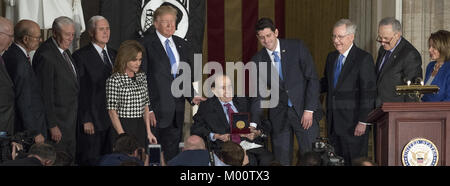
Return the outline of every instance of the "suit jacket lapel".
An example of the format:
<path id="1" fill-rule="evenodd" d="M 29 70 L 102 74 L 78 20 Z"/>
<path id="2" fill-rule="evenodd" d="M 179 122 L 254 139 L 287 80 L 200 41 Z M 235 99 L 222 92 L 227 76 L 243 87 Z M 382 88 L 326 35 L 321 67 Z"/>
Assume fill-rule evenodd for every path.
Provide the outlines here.
<path id="1" fill-rule="evenodd" d="M 243 105 L 237 97 L 234 97 L 233 99 L 233 103 L 236 108 L 238 112 L 244 112 L 245 110 L 245 105 Z"/>
<path id="2" fill-rule="evenodd" d="M 283 40 L 281 39 L 279 39 L 280 43 L 280 50 L 281 64 L 282 70 L 283 80 L 280 79 L 280 81 L 287 81 L 287 75 L 288 60 L 289 62 L 288 55 L 288 51 Z"/>
<path id="3" fill-rule="evenodd" d="M 165 71 L 168 73 L 162 73 L 165 74 L 173 79 L 173 77 L 171 73 L 171 69 L 169 57 L 167 55 L 166 51 L 165 51 L 163 46 L 156 33 L 155 34 L 155 38 L 152 43 L 155 53 L 160 55 L 160 59 L 158 63 L 160 63 L 164 69 L 160 69 Z M 158 60 L 157 58 L 156 60 Z"/>
<path id="4" fill-rule="evenodd" d="M 341 70 L 341 72 L 338 78 L 338 81 L 336 85 L 336 90 L 342 84 L 346 77 L 350 74 L 350 70 L 351 70 L 354 64 L 355 53 L 355 49 L 356 45 L 353 45 L 348 55 L 345 60 L 345 62 Z M 337 60 L 336 61 L 337 63 Z"/>
<path id="5" fill-rule="evenodd" d="M 399 52 L 400 51 L 401 51 L 404 46 L 405 42 L 405 39 L 402 37 L 400 42 L 395 49 L 391 54 L 388 60 L 384 62 L 384 63 L 379 76 L 379 79 L 381 79 L 381 78 L 385 73 L 387 71 L 393 66 L 395 65 L 397 56 Z M 383 54 L 383 59 L 386 52 L 386 50 Z M 382 62 L 382 59 L 381 60 Z"/>
<path id="6" fill-rule="evenodd" d="M 261 59 L 258 59 L 261 61 L 258 61 L 259 65 L 265 65 L 267 70 L 266 77 L 263 78 L 266 78 L 266 82 L 269 87 L 271 86 L 271 73 L 272 75 L 271 69 L 273 66 L 271 60 L 267 51 L 264 47 L 260 52 L 261 52 Z M 266 74 L 262 73 L 260 74 L 263 76 Z"/>
<path id="7" fill-rule="evenodd" d="M 70 51 L 67 49 L 64 51 L 67 52 L 68 55 L 71 62 L 71 65 L 66 63 L 69 68 L 70 72 L 72 72 L 72 74 L 74 78 L 75 83 L 78 87 L 78 81 L 79 83 L 78 76 L 79 78 L 79 73 L 77 69 L 75 64 L 74 63 L 73 64 L 74 60 L 71 55 Z M 74 69 L 76 74 L 73 73 L 73 71 Z"/>
<path id="8" fill-rule="evenodd" d="M 78 82 L 77 75 L 75 75 L 72 69 L 72 66 L 64 59 L 63 55 L 60 51 L 56 43 L 56 41 L 53 41 L 53 38 L 49 38 L 48 41 L 50 45 L 50 46 L 54 52 L 54 53 L 56 56 L 59 63 L 64 63 L 64 65 L 63 65 L 67 72 L 71 74 L 75 83 L 75 85 L 78 85 Z M 73 60 L 71 57 L 70 52 L 68 55 L 71 61 L 73 62 Z M 71 64 L 75 66 L 73 63 Z M 76 67 L 75 70 L 76 72 Z"/>
<path id="9" fill-rule="evenodd" d="M 109 47 L 107 47 L 108 49 L 108 54 L 111 60 L 112 65 L 114 66 L 115 62 L 116 54 L 115 55 L 112 51 L 114 50 Z"/>
<path id="10" fill-rule="evenodd" d="M 214 97 L 215 101 L 214 102 L 213 112 L 218 113 L 216 114 L 219 118 L 219 122 L 223 124 L 226 128 L 228 131 L 230 128 L 230 126 L 227 119 L 222 105 L 217 97 Z"/>
<path id="11" fill-rule="evenodd" d="M 0 58 L 0 73 L 1 73 L 0 75 L 4 76 L 5 79 L 12 85 L 13 85 L 13 82 L 10 77 L 8 71 L 7 73 L 6 65 L 1 55 Z"/>
<path id="12" fill-rule="evenodd" d="M 339 54 L 339 52 L 337 51 L 335 51 L 330 58 L 334 60 L 332 62 L 328 62 L 328 64 L 327 68 L 328 74 L 327 74 L 329 78 L 328 79 L 328 90 L 333 90 L 335 89 L 333 85 L 334 77 L 335 72 L 338 58 Z"/>
<path id="13" fill-rule="evenodd" d="M 90 56 L 94 56 L 92 57 L 96 58 L 96 64 L 92 64 L 98 67 L 104 68 L 102 69 L 113 70 L 111 69 L 110 68 L 108 64 L 107 66 L 101 57 L 97 50 L 93 45 L 94 44 L 90 43 Z"/>
<path id="14" fill-rule="evenodd" d="M 90 64 L 93 65 L 97 68 L 103 68 L 106 73 L 110 74 L 112 73 L 112 69 L 114 65 L 115 55 L 113 55 L 112 50 L 112 49 L 108 47 L 107 50 L 110 60 L 112 66 L 105 64 L 105 63 L 100 55 L 97 50 L 91 42 L 90 45 L 90 50 L 89 48 L 90 56 L 96 58 L 96 62 L 94 64 Z"/>
<path id="15" fill-rule="evenodd" d="M 179 53 L 180 62 L 186 62 L 189 60 L 181 57 L 189 56 L 189 54 L 184 54 L 184 51 L 182 47 L 178 42 L 177 44 L 177 40 L 174 38 L 176 37 L 172 37 L 174 42 L 177 49 L 178 55 Z M 177 76 L 181 74 L 180 73 L 183 71 L 180 71 L 177 75 Z M 178 67 L 179 69 L 179 66 Z"/>

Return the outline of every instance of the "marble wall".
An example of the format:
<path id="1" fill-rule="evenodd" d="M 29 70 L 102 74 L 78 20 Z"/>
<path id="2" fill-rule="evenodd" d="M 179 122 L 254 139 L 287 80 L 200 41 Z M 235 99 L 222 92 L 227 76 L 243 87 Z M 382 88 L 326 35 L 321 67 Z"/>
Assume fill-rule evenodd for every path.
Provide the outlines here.
<path id="1" fill-rule="evenodd" d="M 423 64 L 423 71 L 430 61 L 428 50 L 428 39 L 431 33 L 441 29 L 450 30 L 450 0 L 363 0 L 350 0 L 349 9 L 349 18 L 357 24 L 358 26 L 357 34 L 355 40 L 356 45 L 365 50 L 370 52 L 376 60 L 379 45 L 375 40 L 377 33 L 378 22 L 385 17 L 394 17 L 402 22 L 403 28 L 403 36 L 415 46 L 422 56 Z"/>
<path id="2" fill-rule="evenodd" d="M 450 30 L 450 0 L 403 0 L 402 5 L 403 34 L 405 38 L 411 42 L 417 49 L 421 53 L 423 62 L 423 68 L 424 72 L 430 60 L 428 49 L 428 39 L 431 33 L 435 32 L 441 29 Z"/>

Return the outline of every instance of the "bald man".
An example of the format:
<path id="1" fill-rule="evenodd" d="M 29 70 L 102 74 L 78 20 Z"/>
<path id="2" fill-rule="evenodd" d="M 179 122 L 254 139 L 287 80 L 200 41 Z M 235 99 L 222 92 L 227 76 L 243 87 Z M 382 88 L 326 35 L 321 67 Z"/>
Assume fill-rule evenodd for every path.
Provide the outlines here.
<path id="1" fill-rule="evenodd" d="M 200 137 L 196 135 L 191 135 L 193 136 L 188 137 L 184 143 L 185 143 L 185 145 L 182 152 L 176 156 L 171 160 L 168 163 L 169 166 L 209 166 L 210 164 L 209 158 L 209 154 L 206 148 L 204 140 Z"/>
<path id="2" fill-rule="evenodd" d="M 15 114 L 14 103 L 14 86 L 12 81 L 6 69 L 3 58 L 0 56 L 0 131 L 1 135 L 5 134 L 4 131 L 8 134 L 14 134 L 14 118 Z M 7 19 L 3 17 L 0 17 L 0 55 L 2 55 L 8 49 L 11 44 L 13 40 L 14 35 L 13 24 Z"/>
<path id="3" fill-rule="evenodd" d="M 206 149 L 206 146 L 204 140 L 200 137 L 195 135 L 191 135 L 193 136 L 188 137 L 184 144 L 184 146 L 183 151 L 190 150 L 197 150 Z"/>
<path id="4" fill-rule="evenodd" d="M 16 111 L 15 131 L 18 132 L 27 131 L 32 132 L 36 143 L 43 143 L 45 138 L 47 129 L 45 119 L 45 111 L 39 85 L 30 60 L 30 52 L 35 50 L 38 48 L 41 41 L 41 32 L 38 24 L 30 20 L 21 20 L 15 25 L 14 42 L 3 55 L 3 56 L 7 70 L 14 84 Z"/>

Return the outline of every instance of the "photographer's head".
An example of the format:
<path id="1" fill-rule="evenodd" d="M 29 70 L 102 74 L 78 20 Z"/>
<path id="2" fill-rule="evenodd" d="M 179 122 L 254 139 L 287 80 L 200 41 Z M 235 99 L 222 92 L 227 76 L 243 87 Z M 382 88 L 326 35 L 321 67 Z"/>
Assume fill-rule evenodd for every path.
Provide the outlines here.
<path id="1" fill-rule="evenodd" d="M 113 148 L 114 152 L 123 153 L 131 156 L 135 154 L 138 149 L 138 145 L 136 137 L 131 134 L 125 133 L 123 133 L 119 135 L 116 140 Z"/>
<path id="2" fill-rule="evenodd" d="M 219 159 L 226 164 L 232 166 L 242 166 L 248 164 L 248 156 L 246 155 L 245 151 L 240 145 L 230 141 L 226 142 L 224 142 L 220 151 L 218 154 Z"/>
<path id="3" fill-rule="evenodd" d="M 184 145 L 183 151 L 190 150 L 205 150 L 206 148 L 206 146 L 204 140 L 200 137 L 196 135 L 191 135 L 193 136 L 188 137 L 185 142 L 185 147 Z"/>
<path id="4" fill-rule="evenodd" d="M 34 157 L 40 160 L 42 165 L 45 166 L 50 166 L 54 164 L 56 158 L 56 154 L 55 149 L 52 145 L 43 143 L 44 144 L 36 144 L 32 145 L 29 151 L 29 157 Z"/>

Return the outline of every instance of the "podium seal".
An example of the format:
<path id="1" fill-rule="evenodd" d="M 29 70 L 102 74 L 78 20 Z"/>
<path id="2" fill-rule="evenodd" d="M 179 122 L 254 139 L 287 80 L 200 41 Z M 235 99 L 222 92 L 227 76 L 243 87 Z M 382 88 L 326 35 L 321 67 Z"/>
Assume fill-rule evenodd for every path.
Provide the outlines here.
<path id="1" fill-rule="evenodd" d="M 404 147 L 404 148 L 402 152 L 402 162 L 404 166 L 437 166 L 439 157 L 439 154 L 437 149 L 434 143 L 429 140 L 422 138 L 417 138 L 412 140 Z"/>

